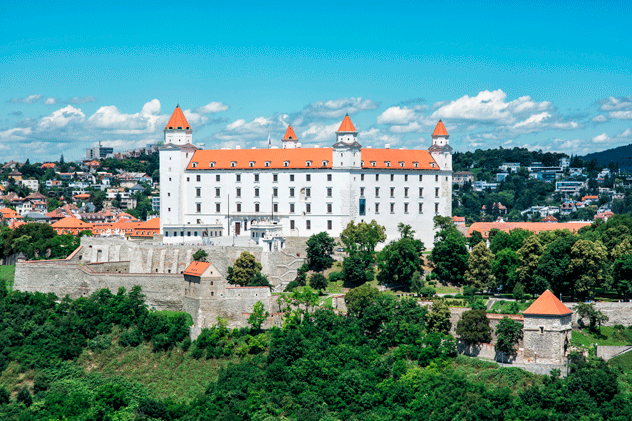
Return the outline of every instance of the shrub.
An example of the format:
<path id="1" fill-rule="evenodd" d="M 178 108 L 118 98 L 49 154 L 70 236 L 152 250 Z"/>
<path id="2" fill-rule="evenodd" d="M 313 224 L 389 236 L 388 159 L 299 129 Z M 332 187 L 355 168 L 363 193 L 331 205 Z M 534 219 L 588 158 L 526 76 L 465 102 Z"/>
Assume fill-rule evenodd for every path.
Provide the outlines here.
<path id="1" fill-rule="evenodd" d="M 309 280 L 310 285 L 313 289 L 318 290 L 323 290 L 327 288 L 328 284 L 327 278 L 322 274 L 320 273 L 316 273 L 312 274 Z"/>
<path id="2" fill-rule="evenodd" d="M 344 277 L 343 273 L 341 272 L 331 272 L 329 275 L 329 282 L 335 282 L 342 281 Z"/>
<path id="3" fill-rule="evenodd" d="M 40 372 L 35 376 L 34 381 L 33 389 L 34 393 L 42 392 L 47 390 L 49 388 L 50 384 L 50 377 L 47 372 L 43 371 L 44 372 Z"/>
<path id="4" fill-rule="evenodd" d="M 143 336 L 139 328 L 133 328 L 123 333 L 119 339 L 119 345 L 125 347 L 131 346 L 132 347 L 136 347 L 140 345 L 143 341 Z"/>
<path id="5" fill-rule="evenodd" d="M 201 348 L 195 347 L 191 353 L 191 357 L 195 359 L 199 359 L 203 357 L 204 356 L 204 352 Z"/>
<path id="6" fill-rule="evenodd" d="M 17 395 L 17 400 L 19 403 L 23 403 L 26 407 L 30 407 L 32 403 L 32 398 L 31 394 L 26 386 L 19 390 L 19 391 Z"/>
<path id="7" fill-rule="evenodd" d="M 187 352 L 190 347 L 192 342 L 189 336 L 182 341 L 181 348 L 184 352 Z"/>
<path id="8" fill-rule="evenodd" d="M 4 405 L 9 403 L 10 401 L 10 395 L 9 393 L 4 386 L 0 386 L 0 405 Z"/>
<path id="9" fill-rule="evenodd" d="M 111 345 L 111 336 L 107 335 L 100 335 L 92 339 L 88 340 L 87 345 L 88 349 L 94 351 L 108 349 Z"/>

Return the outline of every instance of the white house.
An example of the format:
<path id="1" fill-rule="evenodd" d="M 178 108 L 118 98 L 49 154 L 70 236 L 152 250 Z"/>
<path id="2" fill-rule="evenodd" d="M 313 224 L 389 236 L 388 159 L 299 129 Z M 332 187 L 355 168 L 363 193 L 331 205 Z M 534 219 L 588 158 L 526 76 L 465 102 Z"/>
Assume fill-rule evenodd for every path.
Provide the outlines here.
<path id="1" fill-rule="evenodd" d="M 375 220 L 386 228 L 388 240 L 399 238 L 397 223 L 410 224 L 427 247 L 432 247 L 434 236 L 433 219 L 436 215 L 451 216 L 452 174 L 452 150 L 444 124 L 440 120 L 432 136 L 432 144 L 428 150 L 414 149 L 362 148 L 356 129 L 347 114 L 337 132 L 332 134 L 334 145 L 327 148 L 302 148 L 291 126 L 286 131 L 281 149 L 242 149 L 198 150 L 192 143 L 192 130 L 180 107 L 176 108 L 164 131 L 165 144 L 160 150 L 160 196 L 161 232 L 166 240 L 200 242 L 202 237 L 222 235 L 251 236 L 251 227 L 265 222 L 280 226 L 283 235 L 306 237 L 325 231 L 336 238 L 349 223 Z"/>

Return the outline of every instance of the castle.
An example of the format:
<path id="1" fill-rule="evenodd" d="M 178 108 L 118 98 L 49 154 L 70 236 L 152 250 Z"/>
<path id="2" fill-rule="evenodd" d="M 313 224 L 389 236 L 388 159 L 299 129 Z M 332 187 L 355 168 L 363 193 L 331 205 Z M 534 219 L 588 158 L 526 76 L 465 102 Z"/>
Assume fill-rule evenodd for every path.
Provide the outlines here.
<path id="1" fill-rule="evenodd" d="M 361 147 L 358 133 L 349 116 L 345 116 L 335 134 L 335 142 L 331 148 L 302 148 L 293 128 L 289 126 L 282 141 L 282 148 L 199 150 L 193 145 L 192 129 L 178 105 L 164 130 L 164 144 L 160 149 L 160 180 L 161 232 L 166 243 L 202 242 L 217 236 L 246 236 L 253 238 L 258 234 L 274 233 L 280 237 L 306 237 L 325 231 L 333 237 L 339 236 L 349 222 L 375 221 L 385 227 L 388 240 L 399 238 L 397 224 L 409 224 L 427 247 L 431 247 L 434 239 L 433 219 L 436 215 L 451 216 L 452 176 L 452 149 L 449 143 L 449 134 L 440 120 L 432 135 L 432 144 L 428 150 Z M 252 228 L 260 228 L 261 233 L 253 233 Z"/>

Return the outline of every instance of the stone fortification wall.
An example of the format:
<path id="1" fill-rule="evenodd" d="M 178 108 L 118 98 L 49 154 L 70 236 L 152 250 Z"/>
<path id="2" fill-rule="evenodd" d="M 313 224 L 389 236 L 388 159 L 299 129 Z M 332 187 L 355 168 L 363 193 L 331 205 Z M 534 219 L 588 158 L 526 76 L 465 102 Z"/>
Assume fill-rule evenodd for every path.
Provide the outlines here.
<path id="1" fill-rule="evenodd" d="M 610 319 L 602 325 L 611 327 L 619 324 L 625 326 L 632 326 L 632 302 L 597 302 L 595 305 L 595 309 L 600 311 Z M 578 326 L 581 319 L 574 310 L 578 303 L 565 303 L 566 306 L 573 311 L 573 326 Z M 590 321 L 586 319 L 582 319 L 584 326 L 588 326 Z"/>
<path id="2" fill-rule="evenodd" d="M 51 292 L 61 298 L 67 295 L 74 299 L 84 296 L 88 296 L 101 289 L 108 288 L 115 294 L 121 286 L 128 290 L 137 285 L 141 287 L 148 305 L 160 310 L 182 310 L 183 283 L 181 275 L 155 274 L 105 273 L 94 272 L 91 267 L 71 260 L 61 260 L 59 261 L 20 261 L 16 266 L 14 289 L 22 291 L 47 293 Z"/>
<path id="3" fill-rule="evenodd" d="M 596 356 L 602 358 L 606 361 L 616 356 L 621 355 L 628 352 L 632 352 L 632 346 L 596 346 Z"/>
<path id="4" fill-rule="evenodd" d="M 106 273 L 129 273 L 130 263 L 129 261 L 123 261 L 121 262 L 109 262 L 95 263 L 91 263 L 85 264 L 89 269 L 95 272 Z"/>

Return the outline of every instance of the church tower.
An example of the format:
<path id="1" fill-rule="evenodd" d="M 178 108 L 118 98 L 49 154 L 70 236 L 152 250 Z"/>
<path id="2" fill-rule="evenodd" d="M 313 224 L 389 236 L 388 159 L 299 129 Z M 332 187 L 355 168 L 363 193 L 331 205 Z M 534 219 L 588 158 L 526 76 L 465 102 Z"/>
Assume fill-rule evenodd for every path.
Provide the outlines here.
<path id="1" fill-rule="evenodd" d="M 432 145 L 428 150 L 439 166 L 440 170 L 452 171 L 452 148 L 449 144 L 449 135 L 442 121 L 440 119 L 432 135 Z"/>
<path id="2" fill-rule="evenodd" d="M 285 149 L 290 149 L 299 147 L 298 140 L 296 135 L 291 125 L 289 125 L 284 136 L 282 140 L 282 148 Z"/>
<path id="3" fill-rule="evenodd" d="M 361 145 L 358 143 L 357 138 L 358 132 L 354 126 L 348 114 L 346 114 L 336 134 L 336 142 L 333 146 L 333 168 L 361 168 Z"/>
<path id="4" fill-rule="evenodd" d="M 164 144 L 166 145 L 171 144 L 179 146 L 187 144 L 192 144 L 192 129 L 178 104 L 164 130 Z"/>

